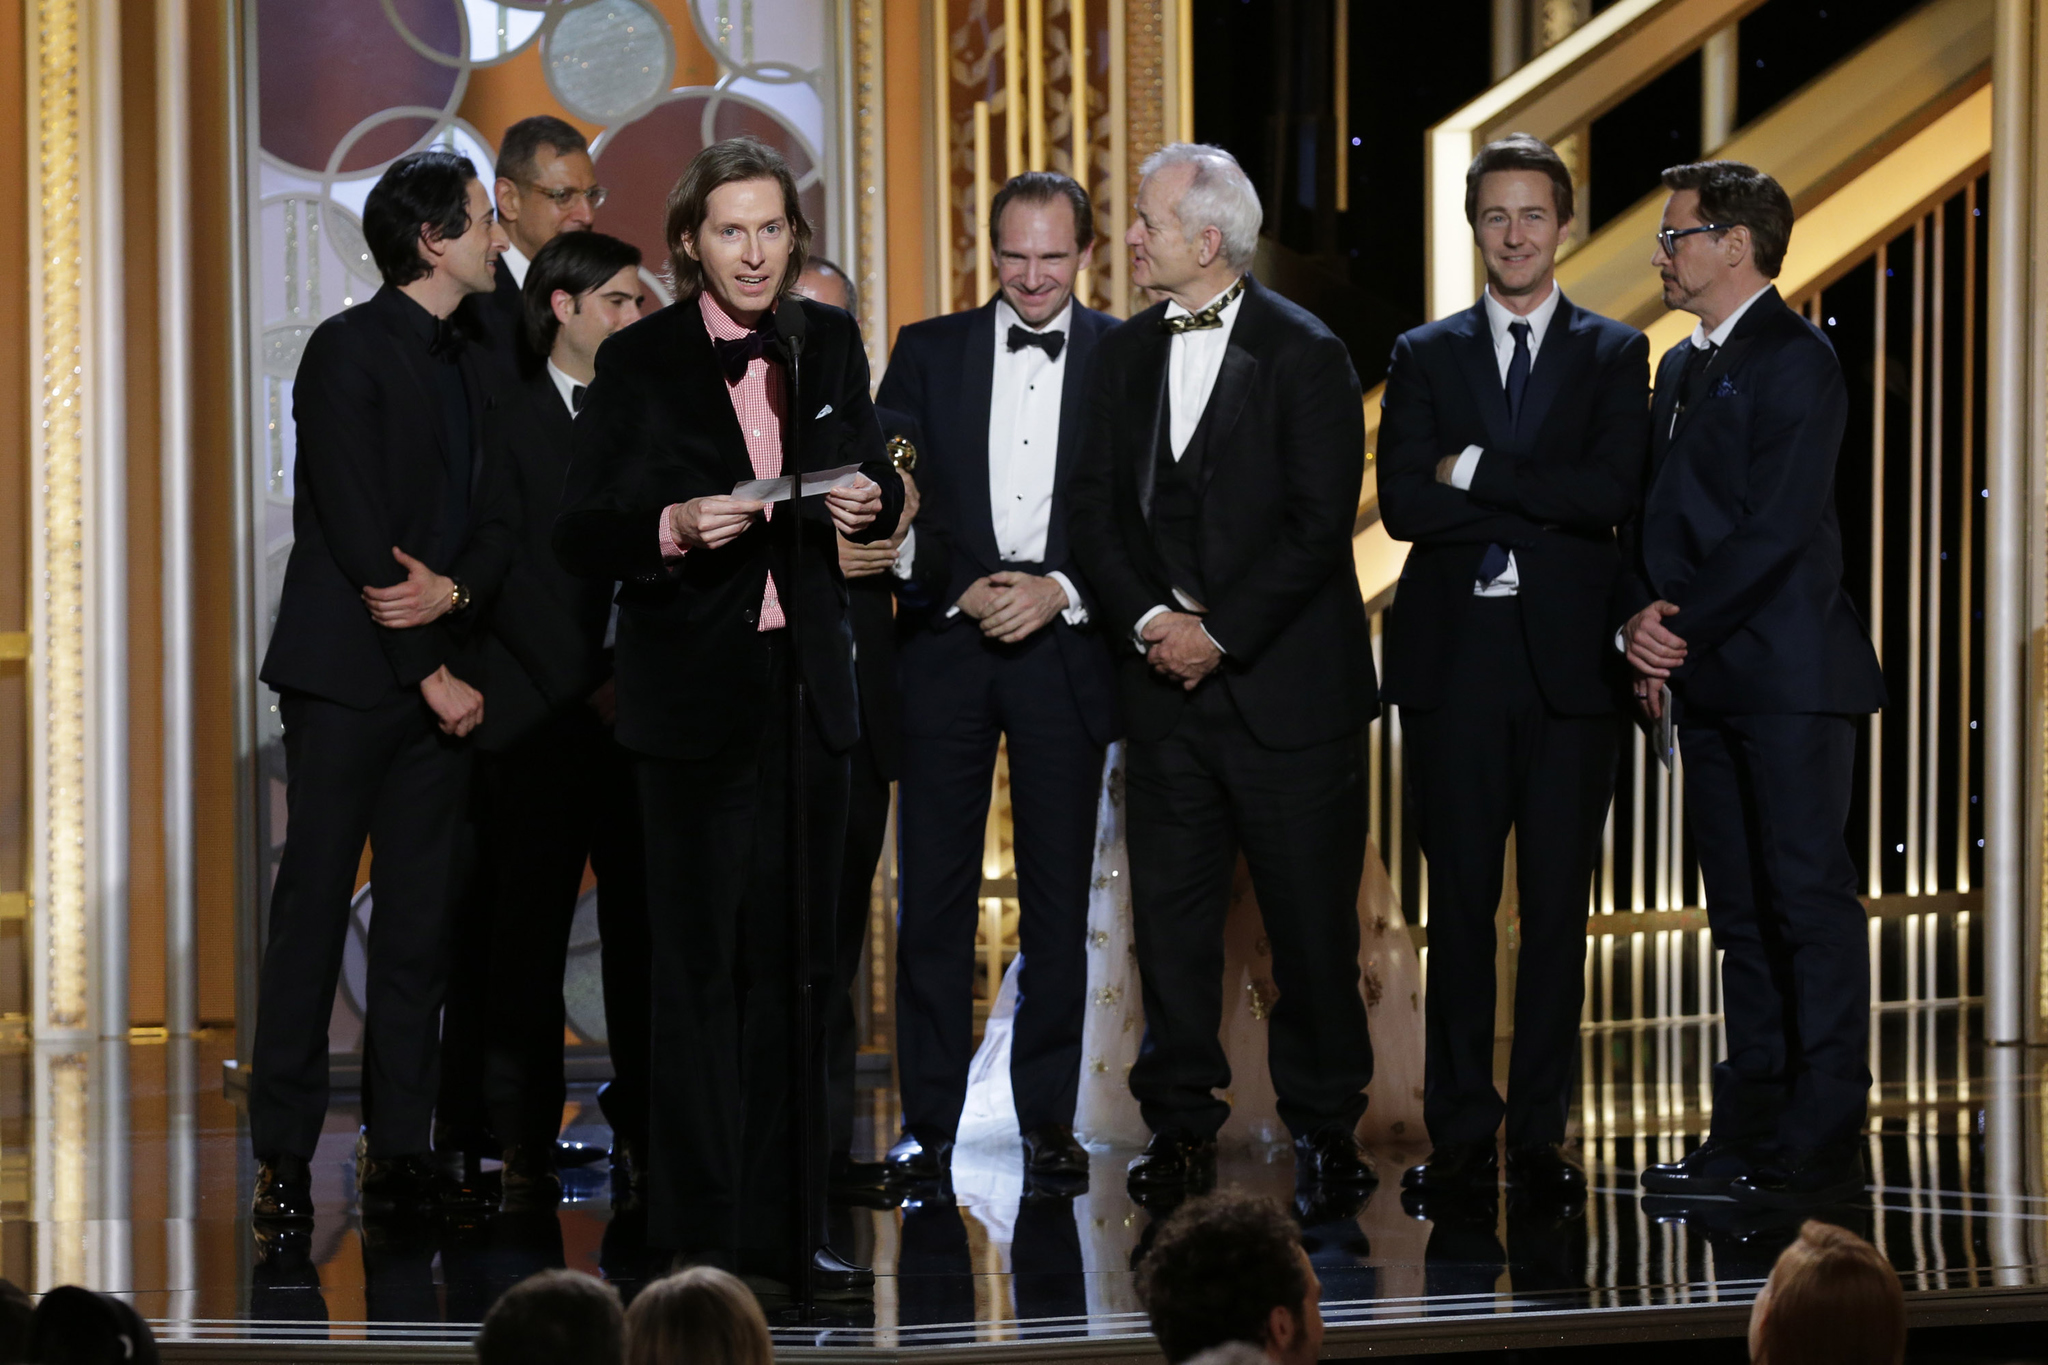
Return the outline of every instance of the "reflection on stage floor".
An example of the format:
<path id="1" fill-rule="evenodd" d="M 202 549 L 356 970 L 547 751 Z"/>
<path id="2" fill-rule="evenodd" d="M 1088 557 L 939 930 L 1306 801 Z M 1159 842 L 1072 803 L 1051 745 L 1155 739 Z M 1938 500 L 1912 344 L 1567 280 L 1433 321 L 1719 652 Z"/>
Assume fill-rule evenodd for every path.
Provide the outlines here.
<path id="1" fill-rule="evenodd" d="M 560 1213 L 388 1225 L 350 1212 L 356 1114 L 352 1097 L 339 1096 L 314 1167 L 318 1220 L 309 1234 L 258 1234 L 245 1217 L 252 1177 L 243 1116 L 220 1085 L 228 1037 L 136 1042 L 75 1049 L 32 1045 L 1 1057 L 0 1273 L 36 1291 L 66 1282 L 128 1292 L 176 1353 L 231 1339 L 440 1344 L 451 1352 L 466 1342 L 494 1297 L 525 1274 L 556 1264 L 614 1277 L 629 1294 L 649 1271 L 629 1213 L 613 1217 L 604 1163 L 570 1172 Z M 1375 1151 L 1382 1186 L 1361 1205 L 1296 1197 L 1288 1148 L 1227 1154 L 1219 1179 L 1293 1204 L 1321 1279 L 1332 1355 L 1428 1347 L 1449 1333 L 1470 1344 L 1737 1334 L 1755 1290 L 1797 1222 L 1746 1217 L 1728 1203 L 1662 1207 L 1635 1194 L 1634 1170 L 1685 1151 L 1703 1130 L 1712 1021 L 1594 1027 L 1582 1034 L 1583 1088 L 1572 1120 L 1594 1188 L 1581 1209 L 1507 1202 L 1454 1210 L 1404 1202 L 1396 1177 L 1418 1150 Z M 1879 1011 L 1866 1195 L 1820 1214 L 1870 1238 L 1901 1271 L 1915 1313 L 2048 1319 L 2048 1123 L 2043 1054 L 1981 1047 L 1973 1009 L 1923 1007 Z M 1006 1342 L 1018 1351 L 1082 1337 L 1101 1355 L 1149 1352 L 1131 1271 L 1154 1221 L 1124 1193 L 1125 1151 L 1098 1152 L 1088 1193 L 1069 1199 L 1025 1194 L 1015 1150 L 960 1154 L 951 1198 L 929 1192 L 893 1208 L 833 1210 L 834 1243 L 879 1272 L 873 1309 L 820 1322 L 777 1325 L 783 1347 L 896 1348 Z M 894 1094 L 864 1089 L 863 1146 L 878 1152 L 895 1132 Z M 606 1143 L 593 1093 L 575 1090 L 565 1115 L 565 1137 Z"/>

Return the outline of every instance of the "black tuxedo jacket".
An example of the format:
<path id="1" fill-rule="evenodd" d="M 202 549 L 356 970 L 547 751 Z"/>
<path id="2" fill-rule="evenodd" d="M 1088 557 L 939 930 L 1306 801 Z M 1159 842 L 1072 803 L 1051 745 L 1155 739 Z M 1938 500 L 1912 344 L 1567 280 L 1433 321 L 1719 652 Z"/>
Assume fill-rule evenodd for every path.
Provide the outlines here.
<path id="1" fill-rule="evenodd" d="M 1697 402 L 1680 414 L 1678 391 L 1689 342 L 1670 349 L 1660 363 L 1653 405 L 1647 489 L 1641 512 L 1622 532 L 1623 564 L 1609 631 L 1655 599 L 1669 600 L 1681 609 L 1663 623 L 1690 647 L 1671 681 L 1680 701 L 1728 714 L 1868 713 L 1883 708 L 1887 689 L 1865 626 L 1845 590 L 1833 481 L 1846 419 L 1846 388 L 1839 361 L 1822 332 L 1787 306 L 1773 288 L 1749 307 L 1706 369 Z"/>
<path id="2" fill-rule="evenodd" d="M 490 687 L 485 722 L 476 733 L 480 748 L 505 750 L 550 716 L 585 702 L 612 671 L 603 644 L 614 586 L 609 582 L 580 578 L 562 569 L 551 544 L 575 434 L 574 420 L 545 368 L 518 387 L 516 398 L 487 414 L 485 428 L 487 466 L 484 480 L 497 513 L 519 529 L 518 548 L 501 583 L 482 602 L 487 630 L 481 646 Z"/>
<path id="3" fill-rule="evenodd" d="M 900 579 L 888 571 L 847 581 L 863 737 L 869 745 L 878 774 L 886 781 L 895 781 L 900 769 L 903 706 L 898 677 L 899 638 L 913 618 L 909 610 L 899 616 L 896 605 L 900 597 L 907 605 L 926 600 L 944 584 L 946 573 L 944 546 L 935 540 L 927 545 L 921 535 L 910 581 Z M 923 432 L 912 416 L 878 405 L 875 415 L 885 438 L 903 437 L 920 450 L 920 473 L 923 469 Z M 924 526 L 922 508 L 916 526 Z"/>
<path id="4" fill-rule="evenodd" d="M 466 344 L 459 355 L 470 405 L 471 530 L 463 545 L 440 545 L 443 500 L 449 493 L 444 426 L 430 365 L 437 365 L 413 331 L 415 304 L 387 285 L 365 302 L 323 321 L 307 342 L 295 379 L 293 402 L 298 444 L 294 472 L 293 543 L 261 680 L 274 688 L 296 690 L 364 710 L 396 689 L 415 686 L 443 665 L 481 690 L 488 688 L 472 656 L 480 613 L 474 608 L 409 630 L 377 627 L 359 595 L 364 586 L 394 586 L 407 576 L 392 554 L 394 545 L 464 584 L 487 585 L 502 579 L 517 533 L 479 490 L 486 417 L 504 397 L 506 378 L 481 346 Z"/>
<path id="5" fill-rule="evenodd" d="M 925 436 L 916 475 L 921 496 L 913 565 L 919 579 L 927 579 L 926 554 L 940 556 L 945 577 L 934 584 L 903 643 L 903 679 L 906 724 L 914 731 L 940 733 L 956 711 L 962 694 L 950 683 L 963 654 L 989 648 L 972 618 L 946 612 L 975 580 L 1005 569 L 1040 574 L 1058 571 L 1067 577 L 1091 614 L 1090 624 L 1076 629 L 1059 616 L 1049 623 L 1081 716 L 1094 743 L 1105 744 L 1118 736 L 1112 669 L 1097 619 L 1100 607 L 1070 541 L 1071 489 L 1080 462 L 1091 373 L 1098 342 L 1116 325 L 1116 318 L 1074 303 L 1066 342 L 1054 489 L 1043 561 L 1034 564 L 1003 561 L 997 547 L 991 510 L 988 435 L 994 368 L 996 300 L 981 307 L 912 324 L 901 329 L 876 401 L 915 416 Z"/>
<path id="6" fill-rule="evenodd" d="M 822 740 L 836 753 L 850 747 L 860 735 L 847 588 L 838 566 L 835 533 L 821 497 L 804 499 L 802 580 L 790 579 L 787 504 L 719 549 L 691 551 L 671 567 L 659 553 L 659 521 L 666 506 L 698 497 L 730 494 L 735 484 L 756 477 L 697 299 L 693 296 L 639 321 L 604 342 L 580 417 L 553 546 L 563 566 L 575 575 L 622 582 L 615 659 L 619 742 L 636 751 L 666 758 L 708 757 L 736 734 L 752 734 L 781 715 L 777 699 L 765 695 L 766 652 L 759 648 L 758 617 L 767 576 L 773 568 L 780 595 L 798 616 L 796 650 Z M 808 322 L 798 390 L 790 408 L 801 449 L 784 469 L 818 471 L 856 462 L 883 489 L 883 510 L 858 538 L 865 542 L 891 535 L 902 506 L 903 486 L 887 459 L 869 393 L 867 363 L 855 323 L 845 311 L 791 296 L 778 306 L 801 309 Z"/>
<path id="7" fill-rule="evenodd" d="M 1511 425 L 1483 299 L 1469 310 L 1412 330 L 1397 339 L 1390 366 L 1376 463 L 1381 514 L 1389 535 L 1412 543 L 1389 620 L 1382 699 L 1416 709 L 1434 708 L 1443 697 L 1481 556 L 1490 542 L 1513 550 L 1519 577 L 1519 603 L 1534 673 L 1548 706 L 1565 714 L 1595 715 L 1613 708 L 1620 671 L 1607 612 L 1619 563 L 1613 529 L 1635 512 L 1648 429 L 1648 342 L 1642 333 L 1560 299 L 1529 375 L 1520 423 Z M 1485 448 L 1469 491 L 1435 481 L 1436 463 L 1472 444 Z"/>
<path id="8" fill-rule="evenodd" d="M 1208 596 L 1205 625 L 1227 654 L 1209 685 L 1226 686 L 1254 740 L 1272 749 L 1297 749 L 1357 731 L 1377 712 L 1376 689 L 1368 628 L 1350 545 L 1365 456 L 1360 384 L 1343 343 L 1307 311 L 1249 279 L 1206 413 L 1209 425 L 1201 477 L 1197 551 Z M 1152 539 L 1150 520 L 1155 478 L 1169 412 L 1166 386 L 1169 354 L 1162 302 L 1112 330 L 1098 345 L 1086 439 L 1070 495 L 1070 532 L 1115 653 L 1124 719 L 1134 739 L 1157 739 L 1171 731 L 1188 696 L 1181 686 L 1156 675 L 1132 642 L 1135 623 L 1151 606 L 1172 604 L 1170 580 Z"/>
<path id="9" fill-rule="evenodd" d="M 511 268 L 501 257 L 495 265 L 495 289 L 489 294 L 480 296 L 471 301 L 479 328 L 488 347 L 505 371 L 522 381 L 544 372 L 545 358 L 534 351 L 527 337 L 522 290 L 514 278 Z"/>

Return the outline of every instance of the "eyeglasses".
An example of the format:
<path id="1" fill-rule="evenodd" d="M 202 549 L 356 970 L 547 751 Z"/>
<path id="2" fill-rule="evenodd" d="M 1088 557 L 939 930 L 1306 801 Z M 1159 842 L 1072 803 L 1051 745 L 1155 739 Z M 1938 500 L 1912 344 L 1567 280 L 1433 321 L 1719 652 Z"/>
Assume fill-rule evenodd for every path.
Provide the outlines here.
<path id="1" fill-rule="evenodd" d="M 1686 229 L 1661 229 L 1655 234 L 1655 238 L 1664 255 L 1674 257 L 1679 239 L 1702 233 L 1721 232 L 1728 230 L 1725 226 L 1710 224 Z"/>
<path id="2" fill-rule="evenodd" d="M 600 208 L 607 199 L 607 190 L 604 186 L 596 185 L 585 188 L 572 187 L 559 189 L 546 187 L 530 182 L 518 182 L 553 202 L 559 208 L 565 210 L 572 208 L 579 197 L 583 199 L 593 211 Z"/>

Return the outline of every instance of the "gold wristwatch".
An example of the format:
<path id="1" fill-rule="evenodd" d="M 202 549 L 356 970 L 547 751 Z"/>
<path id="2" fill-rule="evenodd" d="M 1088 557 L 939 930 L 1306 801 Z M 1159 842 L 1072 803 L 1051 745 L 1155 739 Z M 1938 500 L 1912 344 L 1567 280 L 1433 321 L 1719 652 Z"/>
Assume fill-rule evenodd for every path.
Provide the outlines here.
<path id="1" fill-rule="evenodd" d="M 469 606 L 471 601 L 471 594 L 468 586 L 458 581 L 451 580 L 453 585 L 450 598 L 450 612 L 461 612 Z"/>

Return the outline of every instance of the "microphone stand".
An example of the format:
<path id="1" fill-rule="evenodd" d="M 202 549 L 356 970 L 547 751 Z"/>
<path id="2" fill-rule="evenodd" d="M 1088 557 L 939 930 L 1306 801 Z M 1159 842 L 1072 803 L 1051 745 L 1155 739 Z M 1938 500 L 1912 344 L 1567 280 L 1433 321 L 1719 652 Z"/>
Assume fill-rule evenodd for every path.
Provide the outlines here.
<path id="1" fill-rule="evenodd" d="M 782 336 L 789 370 L 783 417 L 783 471 L 791 479 L 788 584 L 779 594 L 788 637 L 787 783 L 788 902 L 795 1080 L 793 1106 L 798 1138 L 793 1146 L 798 1169 L 792 1185 L 797 1197 L 796 1233 L 800 1257 L 795 1290 L 800 1311 L 807 1320 L 815 1309 L 814 1260 L 823 1241 L 818 1214 L 824 1196 L 818 1177 L 815 1127 L 819 1100 L 813 1028 L 812 932 L 809 875 L 809 829 L 804 737 L 806 698 L 799 631 L 802 563 L 802 474 L 799 375 L 803 336 Z M 800 309 L 798 301 L 788 298 L 783 306 Z"/>

